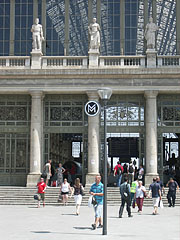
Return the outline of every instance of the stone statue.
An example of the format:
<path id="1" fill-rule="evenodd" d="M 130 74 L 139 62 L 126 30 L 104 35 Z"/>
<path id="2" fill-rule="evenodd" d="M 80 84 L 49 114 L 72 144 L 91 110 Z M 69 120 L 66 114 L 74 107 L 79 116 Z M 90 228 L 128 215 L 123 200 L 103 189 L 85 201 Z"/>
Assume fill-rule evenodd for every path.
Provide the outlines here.
<path id="1" fill-rule="evenodd" d="M 88 26 L 88 30 L 90 35 L 90 45 L 89 49 L 98 49 L 99 51 L 100 43 L 100 27 L 98 23 L 96 23 L 96 18 L 93 18 L 93 23 L 92 23 Z"/>
<path id="2" fill-rule="evenodd" d="M 39 24 L 39 18 L 36 18 L 35 21 L 35 23 L 33 24 L 31 29 L 33 42 L 32 43 L 32 49 L 36 51 L 37 50 L 43 51 L 42 50 L 42 41 L 44 41 L 43 32 L 42 26 L 43 25 Z"/>
<path id="3" fill-rule="evenodd" d="M 155 34 L 158 29 L 158 26 L 154 23 L 153 22 L 153 18 L 151 17 L 149 18 L 149 22 L 146 26 L 144 35 L 146 40 L 147 40 L 147 49 L 155 49 Z"/>

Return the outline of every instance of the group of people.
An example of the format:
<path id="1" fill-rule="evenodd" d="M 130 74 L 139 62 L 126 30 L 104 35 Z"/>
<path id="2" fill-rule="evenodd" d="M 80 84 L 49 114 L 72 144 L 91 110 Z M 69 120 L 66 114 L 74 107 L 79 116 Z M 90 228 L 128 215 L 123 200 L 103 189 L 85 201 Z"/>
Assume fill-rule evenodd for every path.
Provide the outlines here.
<path id="1" fill-rule="evenodd" d="M 128 216 L 128 217 L 132 217 L 131 211 L 131 207 L 135 208 L 135 204 L 137 204 L 138 210 L 138 211 L 141 215 L 142 211 L 144 198 L 152 196 L 153 202 L 153 206 L 154 210 L 152 214 L 157 216 L 158 207 L 163 207 L 162 199 L 162 195 L 165 194 L 165 189 L 161 180 L 159 176 L 153 179 L 152 185 L 151 183 L 149 187 L 149 192 L 147 195 L 147 191 L 141 180 L 141 178 L 136 180 L 131 183 L 131 186 L 128 182 L 128 178 L 126 176 L 124 179 L 124 183 L 120 185 L 121 203 L 121 205 L 119 211 L 119 218 L 122 218 L 123 210 L 126 203 L 127 208 Z M 177 190 L 179 190 L 179 187 L 176 181 L 172 179 L 171 177 L 166 186 L 169 188 L 167 196 L 169 207 L 175 207 L 176 191 Z"/>
<path id="2" fill-rule="evenodd" d="M 54 172 L 54 168 L 52 166 L 52 160 L 48 160 L 44 167 L 44 171 L 42 175 L 42 177 L 46 179 L 46 183 L 47 187 L 52 186 L 59 187 L 63 183 L 63 179 L 66 178 L 67 178 L 70 183 L 73 184 L 74 184 L 76 176 L 76 169 L 74 164 L 71 164 L 71 167 L 65 169 L 62 165 L 62 163 L 59 163 L 58 167 L 57 167 Z"/>
<path id="3" fill-rule="evenodd" d="M 114 177 L 116 177 L 116 186 L 119 187 L 120 187 L 121 183 L 125 181 L 125 178 L 128 178 L 128 181 L 131 185 L 135 178 L 141 179 L 144 184 L 144 169 L 142 165 L 141 164 L 139 170 L 131 160 L 128 166 L 126 163 L 122 166 L 120 161 L 118 161 L 117 164 L 114 169 Z"/>
<path id="4" fill-rule="evenodd" d="M 80 211 L 80 206 L 82 201 L 82 197 L 84 194 L 84 188 L 82 184 L 80 183 L 80 179 L 78 178 L 76 178 L 73 186 L 72 188 L 65 177 L 64 179 L 60 186 L 60 192 L 59 199 L 62 199 L 62 201 L 64 204 L 66 206 L 68 202 L 68 196 L 71 192 L 71 198 L 74 193 L 74 198 L 76 206 L 76 215 L 79 215 Z M 37 193 L 39 194 L 38 203 L 38 209 L 40 206 L 40 202 L 42 199 L 43 205 L 44 208 L 45 206 L 45 191 L 47 187 L 47 185 L 44 181 L 44 178 L 41 177 L 40 182 L 37 183 L 37 187 L 38 189 Z"/>
<path id="5" fill-rule="evenodd" d="M 163 194 L 165 194 L 165 190 L 162 182 L 159 177 L 153 178 L 153 182 L 149 187 L 149 193 L 143 185 L 142 179 L 142 175 L 140 173 L 138 179 L 134 179 L 132 176 L 130 177 L 127 175 L 124 176 L 124 181 L 120 186 L 121 203 L 119 211 L 119 218 L 122 218 L 125 204 L 126 204 L 126 208 L 128 213 L 128 217 L 132 217 L 131 210 L 132 206 L 134 209 L 137 204 L 139 214 L 142 214 L 143 204 L 144 198 L 146 197 L 150 198 L 151 195 L 153 202 L 153 215 L 156 215 L 158 211 L 158 207 L 163 203 L 161 199 Z M 95 200 L 94 208 L 95 214 L 95 220 L 92 225 L 92 229 L 101 228 L 103 227 L 102 219 L 103 209 L 103 196 L 104 192 L 103 189 L 103 185 L 101 181 L 101 176 L 97 175 L 95 178 L 95 182 L 90 189 L 89 194 L 93 196 Z M 76 178 L 72 188 L 65 177 L 60 186 L 60 195 L 62 198 L 62 202 L 67 206 L 68 199 L 68 195 L 71 194 L 70 197 L 74 194 L 74 198 L 76 207 L 76 215 L 80 215 L 80 207 L 84 193 L 84 189 L 82 184 L 80 183 L 80 179 Z M 170 189 L 169 190 L 167 195 L 169 206 L 175 207 L 176 192 L 179 188 L 178 183 L 171 178 L 170 179 L 166 186 Z M 46 184 L 42 177 L 40 181 L 37 185 L 38 189 L 38 193 L 40 197 L 38 201 L 38 207 L 40 207 L 40 200 L 44 201 L 43 202 L 43 206 L 45 206 L 45 194 Z M 140 172 L 144 173 L 141 165 Z M 123 173 L 123 169 L 121 165 L 121 170 Z M 119 171 L 116 167 L 115 171 Z"/>

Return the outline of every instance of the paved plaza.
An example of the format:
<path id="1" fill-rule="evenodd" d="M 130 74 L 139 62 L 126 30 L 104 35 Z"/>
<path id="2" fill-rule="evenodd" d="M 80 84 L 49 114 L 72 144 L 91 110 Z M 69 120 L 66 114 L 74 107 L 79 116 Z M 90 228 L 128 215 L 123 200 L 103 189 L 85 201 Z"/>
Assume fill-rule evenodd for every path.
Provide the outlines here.
<path id="1" fill-rule="evenodd" d="M 1 216 L 0 221 L 0 233 L 1 239 L 10 240 L 14 239 L 15 240 L 34 240 L 59 239 L 63 240 L 70 239 L 76 240 L 102 239 L 137 240 L 144 239 L 148 240 L 152 239 L 165 240 L 180 240 L 180 207 L 159 209 L 159 214 L 155 216 L 152 215 L 152 207 L 144 207 L 143 212 L 141 215 L 136 212 L 138 211 L 133 209 L 133 218 L 128 218 L 125 208 L 123 218 L 118 218 L 118 206 L 108 206 L 108 236 L 102 236 L 102 229 L 91 230 L 91 226 L 94 216 L 93 209 L 83 206 L 81 208 L 81 212 L 79 216 L 74 215 L 75 207 L 71 206 L 62 206 L 58 207 L 48 206 L 44 208 L 42 207 L 38 209 L 32 206 L 2 206 L 1 204 L 0 209 Z"/>

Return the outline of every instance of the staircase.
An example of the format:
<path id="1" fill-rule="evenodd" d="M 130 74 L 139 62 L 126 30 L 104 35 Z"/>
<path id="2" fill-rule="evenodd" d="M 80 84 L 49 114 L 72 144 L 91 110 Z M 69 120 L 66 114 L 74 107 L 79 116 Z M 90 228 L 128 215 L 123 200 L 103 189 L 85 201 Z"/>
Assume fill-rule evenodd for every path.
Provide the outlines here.
<path id="1" fill-rule="evenodd" d="M 37 202 L 33 197 L 37 190 L 36 188 L 19 187 L 9 186 L 10 187 L 5 186 L 1 186 L 0 189 L 0 205 L 37 205 Z M 46 195 L 45 199 L 46 205 L 56 206 L 63 205 L 63 204 L 58 202 L 59 190 L 60 189 L 55 187 L 51 187 L 46 189 Z M 113 187 L 108 187 L 107 190 L 107 204 L 110 205 L 120 205 L 121 200 L 119 190 L 119 188 Z M 87 206 L 89 197 L 89 188 L 85 188 L 85 196 L 83 196 L 82 205 Z M 145 198 L 143 206 L 151 206 L 152 208 L 152 199 Z M 167 198 L 166 198 L 168 190 L 169 189 L 165 188 L 165 194 L 163 197 L 163 202 L 164 206 L 168 206 Z M 176 197 L 176 206 L 180 206 L 180 192 L 177 192 Z M 74 198 L 72 197 L 73 198 L 69 198 L 68 205 L 74 205 Z"/>

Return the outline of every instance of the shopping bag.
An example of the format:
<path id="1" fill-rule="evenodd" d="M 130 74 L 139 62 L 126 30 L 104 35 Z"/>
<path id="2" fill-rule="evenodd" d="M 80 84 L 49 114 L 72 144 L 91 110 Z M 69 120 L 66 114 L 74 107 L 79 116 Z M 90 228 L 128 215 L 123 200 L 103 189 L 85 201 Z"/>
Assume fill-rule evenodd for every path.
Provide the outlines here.
<path id="1" fill-rule="evenodd" d="M 92 201 L 93 197 L 92 194 L 89 198 L 88 203 L 88 207 L 91 208 L 93 207 Z"/>
<path id="2" fill-rule="evenodd" d="M 160 208 L 164 208 L 162 200 L 160 200 Z"/>

